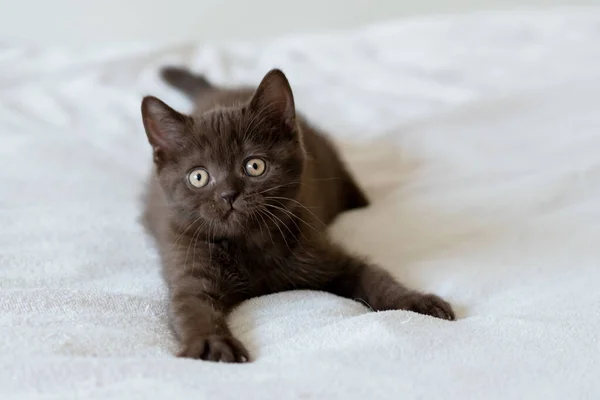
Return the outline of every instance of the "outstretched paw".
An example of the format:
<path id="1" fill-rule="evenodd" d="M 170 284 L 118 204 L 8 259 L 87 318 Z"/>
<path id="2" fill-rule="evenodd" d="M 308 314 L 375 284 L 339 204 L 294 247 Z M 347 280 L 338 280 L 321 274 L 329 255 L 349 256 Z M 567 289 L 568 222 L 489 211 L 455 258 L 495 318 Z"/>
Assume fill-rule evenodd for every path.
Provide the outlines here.
<path id="1" fill-rule="evenodd" d="M 182 343 L 182 348 L 178 355 L 180 357 L 199 359 L 210 361 L 234 363 L 242 363 L 250 361 L 248 352 L 242 344 L 238 340 L 231 336 L 212 335 L 210 336 L 196 337 Z"/>
<path id="2" fill-rule="evenodd" d="M 446 320 L 455 320 L 455 314 L 450 304 L 438 296 L 431 294 L 414 293 L 404 299 L 400 308 L 422 314 L 427 315 Z"/>

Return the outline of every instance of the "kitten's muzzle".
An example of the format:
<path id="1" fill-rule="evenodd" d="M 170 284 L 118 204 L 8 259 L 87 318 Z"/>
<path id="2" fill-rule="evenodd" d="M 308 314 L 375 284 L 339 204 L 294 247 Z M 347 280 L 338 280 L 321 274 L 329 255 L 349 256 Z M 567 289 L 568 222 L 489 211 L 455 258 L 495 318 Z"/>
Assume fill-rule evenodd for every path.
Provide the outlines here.
<path id="1" fill-rule="evenodd" d="M 226 204 L 223 204 L 226 209 L 225 214 L 222 216 L 225 218 L 229 217 L 230 214 L 235 210 L 234 205 L 235 200 L 239 197 L 240 193 L 239 191 L 233 190 L 226 190 L 219 194 L 220 199 Z"/>

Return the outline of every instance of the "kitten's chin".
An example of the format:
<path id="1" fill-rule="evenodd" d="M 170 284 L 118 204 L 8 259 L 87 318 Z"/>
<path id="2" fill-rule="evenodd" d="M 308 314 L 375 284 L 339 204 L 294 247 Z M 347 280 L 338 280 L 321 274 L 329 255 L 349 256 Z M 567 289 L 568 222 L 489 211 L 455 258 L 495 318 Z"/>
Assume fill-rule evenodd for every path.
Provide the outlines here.
<path id="1" fill-rule="evenodd" d="M 221 216 L 218 220 L 216 225 L 218 230 L 220 231 L 220 236 L 233 237 L 243 235 L 246 229 L 248 223 L 247 218 L 243 213 L 237 210 L 232 209 L 227 212 Z"/>

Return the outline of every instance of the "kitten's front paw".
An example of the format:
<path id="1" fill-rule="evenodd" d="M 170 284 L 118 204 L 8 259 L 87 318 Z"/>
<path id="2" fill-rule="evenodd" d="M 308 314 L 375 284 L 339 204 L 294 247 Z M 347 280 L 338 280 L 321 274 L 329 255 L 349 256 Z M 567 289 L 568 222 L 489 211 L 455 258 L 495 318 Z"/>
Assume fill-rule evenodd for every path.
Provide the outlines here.
<path id="1" fill-rule="evenodd" d="M 447 320 L 455 320 L 455 314 L 450 304 L 438 296 L 430 294 L 413 293 L 403 300 L 401 308 L 406 310 Z"/>
<path id="2" fill-rule="evenodd" d="M 249 355 L 246 349 L 238 340 L 231 336 L 211 335 L 212 336 L 198 337 L 182 342 L 182 350 L 178 353 L 178 357 L 190 358 L 221 362 L 236 363 L 243 363 L 249 361 Z"/>

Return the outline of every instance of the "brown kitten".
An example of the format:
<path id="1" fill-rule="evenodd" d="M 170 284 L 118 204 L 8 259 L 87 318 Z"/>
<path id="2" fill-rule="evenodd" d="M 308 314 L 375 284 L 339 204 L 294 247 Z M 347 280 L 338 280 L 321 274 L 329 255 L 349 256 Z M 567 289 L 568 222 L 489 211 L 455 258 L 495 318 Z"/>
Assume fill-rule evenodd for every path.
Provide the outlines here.
<path id="1" fill-rule="evenodd" d="M 346 298 L 363 300 L 374 310 L 408 310 L 449 320 L 455 319 L 451 306 L 439 297 L 411 290 L 397 282 L 383 269 L 351 255 L 328 239 L 325 228 L 340 212 L 368 205 L 367 199 L 350 175 L 329 141 L 296 114 L 292 91 L 284 74 L 278 70 L 269 71 L 255 91 L 245 89 L 235 90 L 213 87 L 205 80 L 182 69 L 168 68 L 162 72 L 165 79 L 197 100 L 197 108 L 192 116 L 180 114 L 155 97 L 145 97 L 142 103 L 143 123 L 153 151 L 155 167 L 147 194 L 144 224 L 156 241 L 162 259 L 164 275 L 170 294 L 170 322 L 181 344 L 180 356 L 216 361 L 241 362 L 249 360 L 249 355 L 243 344 L 233 337 L 226 323 L 226 315 L 237 304 L 252 297 L 293 289 L 324 290 Z"/>

